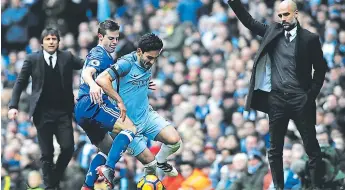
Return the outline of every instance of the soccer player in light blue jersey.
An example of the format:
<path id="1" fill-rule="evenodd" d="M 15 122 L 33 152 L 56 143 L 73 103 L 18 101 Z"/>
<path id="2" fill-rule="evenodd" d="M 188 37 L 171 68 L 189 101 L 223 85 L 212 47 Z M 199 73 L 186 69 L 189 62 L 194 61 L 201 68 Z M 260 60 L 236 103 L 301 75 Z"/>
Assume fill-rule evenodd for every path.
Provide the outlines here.
<path id="1" fill-rule="evenodd" d="M 141 37 L 139 41 L 137 51 L 126 55 L 122 57 L 113 65 L 100 74 L 96 80 L 106 94 L 114 93 L 116 89 L 123 100 L 126 107 L 128 116 L 137 128 L 137 134 L 132 142 L 129 144 L 128 149 L 131 154 L 136 157 L 142 162 L 149 163 L 144 166 L 147 167 L 154 168 L 157 166 L 162 169 L 165 173 L 171 176 L 177 176 L 177 170 L 167 163 L 167 157 L 177 151 L 182 143 L 179 135 L 175 128 L 164 118 L 155 111 L 152 108 L 149 104 L 148 96 L 150 80 L 152 76 L 151 66 L 155 63 L 163 48 L 163 44 L 160 38 L 154 34 L 150 33 Z M 150 156 L 150 152 L 148 151 L 146 138 L 164 143 L 156 157 Z M 113 168 L 102 166 L 104 170 L 112 170 Z M 112 82 L 116 84 L 112 88 Z M 106 178 L 110 178 L 111 177 L 102 175 Z"/>
<path id="2" fill-rule="evenodd" d="M 93 189 L 94 183 L 97 180 L 98 176 L 97 172 L 103 172 L 98 170 L 97 171 L 98 166 L 106 164 L 115 168 L 115 163 L 119 160 L 122 154 L 127 148 L 128 145 L 133 139 L 137 129 L 126 115 L 126 110 L 123 101 L 116 91 L 107 95 L 102 93 L 102 89 L 94 80 L 100 73 L 111 66 L 114 61 L 110 53 L 114 53 L 119 37 L 119 26 L 115 21 L 107 20 L 100 23 L 98 30 L 99 44 L 91 50 L 87 56 L 81 76 L 81 83 L 77 103 L 75 106 L 75 116 L 77 123 L 81 126 L 88 136 L 93 144 L 97 146 L 101 150 L 91 162 L 82 190 L 88 190 Z M 121 131 L 113 141 L 111 137 L 107 132 L 118 131 L 117 128 L 121 128 Z M 117 102 L 115 103 L 108 98 L 110 97 Z M 107 182 L 111 187 L 112 182 Z"/>

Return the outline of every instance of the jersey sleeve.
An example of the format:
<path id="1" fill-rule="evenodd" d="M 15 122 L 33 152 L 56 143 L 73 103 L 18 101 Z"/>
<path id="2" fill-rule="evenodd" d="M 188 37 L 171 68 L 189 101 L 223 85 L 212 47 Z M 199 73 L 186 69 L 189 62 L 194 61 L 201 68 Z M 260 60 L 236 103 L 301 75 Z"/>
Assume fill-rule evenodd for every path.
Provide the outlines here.
<path id="1" fill-rule="evenodd" d="M 108 67 L 107 72 L 111 75 L 112 79 L 112 80 L 116 80 L 118 74 L 118 77 L 123 77 L 127 75 L 130 72 L 132 65 L 130 62 L 124 59 L 119 59 L 118 61 L 109 68 Z"/>
<path id="2" fill-rule="evenodd" d="M 85 64 L 86 62 L 86 67 L 91 67 L 95 68 L 97 72 L 100 72 L 104 70 L 109 67 L 108 66 L 107 63 L 103 60 L 105 60 L 105 56 L 108 56 L 106 55 L 105 55 L 104 51 L 101 50 L 97 48 L 90 51 L 89 55 L 88 55 Z"/>

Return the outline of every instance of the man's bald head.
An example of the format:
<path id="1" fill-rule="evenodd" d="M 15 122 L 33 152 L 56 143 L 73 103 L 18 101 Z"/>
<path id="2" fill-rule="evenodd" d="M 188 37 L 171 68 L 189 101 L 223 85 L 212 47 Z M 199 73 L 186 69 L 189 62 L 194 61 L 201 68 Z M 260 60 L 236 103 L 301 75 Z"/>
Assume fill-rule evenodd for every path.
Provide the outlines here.
<path id="1" fill-rule="evenodd" d="M 296 26 L 298 13 L 297 7 L 296 3 L 292 0 L 285 0 L 279 4 L 277 12 L 278 12 L 278 16 L 280 19 L 283 26 L 285 30 L 289 31 L 295 27 Z"/>
<path id="2" fill-rule="evenodd" d="M 279 4 L 279 8 L 283 6 L 292 11 L 293 12 L 295 12 L 297 9 L 297 4 L 292 0 L 285 0 L 283 1 Z"/>

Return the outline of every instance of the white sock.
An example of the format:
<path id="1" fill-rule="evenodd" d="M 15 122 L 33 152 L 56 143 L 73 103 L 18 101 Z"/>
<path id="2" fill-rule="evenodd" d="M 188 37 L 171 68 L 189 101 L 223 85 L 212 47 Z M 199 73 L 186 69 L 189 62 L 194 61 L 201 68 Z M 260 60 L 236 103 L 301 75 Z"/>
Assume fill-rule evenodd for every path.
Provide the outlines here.
<path id="1" fill-rule="evenodd" d="M 158 161 L 154 160 L 153 161 L 149 163 L 144 165 L 144 167 L 145 175 L 156 175 L 156 170 L 157 162 Z"/>
<path id="2" fill-rule="evenodd" d="M 181 139 L 180 141 L 173 145 L 168 145 L 162 144 L 161 148 L 157 155 L 156 154 L 156 159 L 158 163 L 165 163 L 167 159 L 167 157 L 174 153 L 179 149 L 182 142 Z"/>

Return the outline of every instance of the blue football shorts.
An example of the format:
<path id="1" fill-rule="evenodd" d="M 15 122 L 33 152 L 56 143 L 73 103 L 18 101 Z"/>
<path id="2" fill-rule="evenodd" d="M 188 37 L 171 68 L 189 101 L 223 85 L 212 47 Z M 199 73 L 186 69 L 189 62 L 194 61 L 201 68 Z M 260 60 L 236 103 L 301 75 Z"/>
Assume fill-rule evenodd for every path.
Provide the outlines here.
<path id="1" fill-rule="evenodd" d="M 102 95 L 103 101 L 102 105 L 92 103 L 90 97 L 91 96 L 84 96 L 80 98 L 75 106 L 75 118 L 77 123 L 86 133 L 90 139 L 92 143 L 97 145 L 101 141 L 102 141 L 106 133 L 112 131 L 117 120 L 120 116 L 120 111 L 116 104 L 113 104 L 107 95 Z"/>

